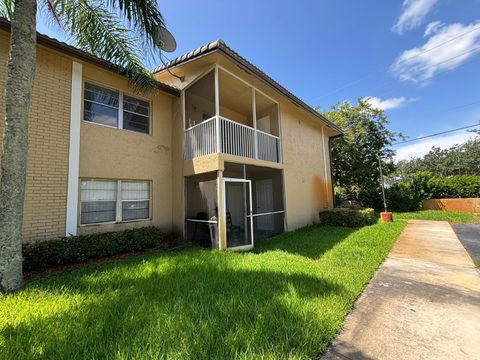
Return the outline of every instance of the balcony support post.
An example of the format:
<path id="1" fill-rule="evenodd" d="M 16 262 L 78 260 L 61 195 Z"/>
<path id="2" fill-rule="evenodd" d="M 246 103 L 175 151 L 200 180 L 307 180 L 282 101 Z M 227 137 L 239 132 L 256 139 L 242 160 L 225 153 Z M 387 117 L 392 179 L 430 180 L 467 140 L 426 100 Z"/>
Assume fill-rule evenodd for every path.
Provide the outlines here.
<path id="1" fill-rule="evenodd" d="M 252 115 L 254 131 L 254 149 L 255 159 L 258 159 L 258 139 L 257 132 L 256 113 L 256 105 L 255 88 L 252 88 Z"/>
<path id="2" fill-rule="evenodd" d="M 215 112 L 216 120 L 215 118 L 216 128 L 216 147 L 217 153 L 221 153 L 222 149 L 221 148 L 221 137 L 220 116 L 219 91 L 219 69 L 217 64 L 215 67 L 214 79 L 215 91 Z"/>

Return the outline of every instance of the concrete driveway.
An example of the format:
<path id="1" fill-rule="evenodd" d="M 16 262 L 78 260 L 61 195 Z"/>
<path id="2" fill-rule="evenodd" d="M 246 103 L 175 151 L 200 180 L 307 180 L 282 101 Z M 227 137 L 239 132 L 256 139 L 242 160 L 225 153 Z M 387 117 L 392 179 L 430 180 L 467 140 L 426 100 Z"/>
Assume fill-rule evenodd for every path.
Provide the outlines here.
<path id="1" fill-rule="evenodd" d="M 452 226 L 458 238 L 472 258 L 474 262 L 477 266 L 480 265 L 480 223 L 475 224 L 456 224 Z"/>
<path id="2" fill-rule="evenodd" d="M 480 275 L 466 251 L 447 222 L 421 221 L 411 220 L 397 241 L 386 261 L 382 264 L 372 280 L 355 304 L 353 311 L 347 318 L 344 328 L 322 359 L 480 359 Z"/>

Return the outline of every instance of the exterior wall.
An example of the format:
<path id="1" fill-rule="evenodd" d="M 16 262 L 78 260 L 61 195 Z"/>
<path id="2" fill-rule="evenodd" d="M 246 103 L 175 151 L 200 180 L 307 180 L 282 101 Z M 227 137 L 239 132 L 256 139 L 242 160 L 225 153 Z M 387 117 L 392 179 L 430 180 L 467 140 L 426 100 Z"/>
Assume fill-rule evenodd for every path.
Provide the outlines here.
<path id="1" fill-rule="evenodd" d="M 305 118 L 293 110 L 281 105 L 281 125 L 284 168 L 285 200 L 288 230 L 292 230 L 318 221 L 318 212 L 333 207 L 331 188 L 330 161 L 327 135 L 322 136 L 322 125 Z"/>
<path id="2" fill-rule="evenodd" d="M 129 228 L 153 225 L 168 231 L 172 231 L 172 195 L 173 191 L 172 176 L 172 123 L 173 97 L 159 92 L 149 95 L 136 95 L 150 100 L 151 112 L 151 128 L 150 135 L 100 125 L 83 121 L 81 122 L 80 143 L 80 178 L 84 179 L 147 180 L 151 182 L 151 220 L 144 221 L 124 222 L 116 224 L 100 224 L 79 226 L 78 233 L 82 234 L 94 232 L 113 231 Z M 90 81 L 99 85 L 120 90 L 135 96 L 135 92 L 128 86 L 127 80 L 121 77 L 85 63 L 83 69 L 83 81 Z"/>
<path id="3" fill-rule="evenodd" d="M 37 52 L 37 60 L 36 73 L 30 106 L 28 136 L 28 151 L 26 189 L 24 206 L 23 235 L 25 243 L 48 238 L 63 236 L 65 232 L 66 204 L 68 172 L 69 132 L 70 111 L 71 58 L 39 46 Z M 9 34 L 0 31 L 0 88 L 5 89 L 6 73 L 9 45 Z M 4 112 L 4 96 L 0 100 L 0 130 L 3 135 L 5 113 Z"/>
<path id="4" fill-rule="evenodd" d="M 454 211 L 458 211 L 476 213 L 480 213 L 480 198 L 470 198 L 454 199 L 434 199 L 424 200 L 422 204 L 422 210 L 435 210 Z"/>
<path id="5" fill-rule="evenodd" d="M 185 202 L 184 197 L 183 157 L 183 127 L 182 104 L 182 100 L 179 98 L 172 101 L 172 116 L 173 114 L 171 135 L 172 147 L 172 217 L 172 230 L 176 233 L 183 233 L 184 225 L 184 206 Z"/>

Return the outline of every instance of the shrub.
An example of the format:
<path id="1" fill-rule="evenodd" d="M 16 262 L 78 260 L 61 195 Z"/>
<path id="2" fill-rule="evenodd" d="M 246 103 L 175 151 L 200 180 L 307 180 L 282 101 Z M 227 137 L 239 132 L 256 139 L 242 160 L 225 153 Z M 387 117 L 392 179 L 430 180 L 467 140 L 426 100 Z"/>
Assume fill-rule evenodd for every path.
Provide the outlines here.
<path id="1" fill-rule="evenodd" d="M 387 202 L 387 206 L 389 211 L 407 212 L 411 211 L 415 211 L 419 209 L 421 204 L 421 200 L 413 187 L 411 183 L 405 182 L 393 185 L 385 190 Z"/>
<path id="2" fill-rule="evenodd" d="M 459 198 L 480 197 L 480 176 L 468 176 L 462 175 L 447 177 L 432 177 L 431 173 L 427 172 L 418 172 L 412 176 L 411 181 L 398 183 L 386 189 L 386 193 L 388 208 L 393 211 L 406 212 L 419 210 L 422 201 L 426 199 L 437 198 Z"/>
<path id="3" fill-rule="evenodd" d="M 28 272 L 36 270 L 40 270 L 57 265 L 63 265 L 81 262 L 90 259 L 108 257 L 119 254 L 148 249 L 166 248 L 166 235 L 156 227 L 144 227 L 142 228 L 115 232 L 67 237 L 23 245 L 24 271 Z"/>
<path id="4" fill-rule="evenodd" d="M 381 186 L 373 186 L 370 188 L 364 188 L 359 191 L 358 195 L 358 199 L 360 203 L 363 208 L 372 208 L 376 211 L 384 211 L 383 199 L 381 190 Z"/>
<path id="5" fill-rule="evenodd" d="M 480 197 L 480 176 L 460 175 L 447 177 L 434 177 L 430 179 L 428 183 L 431 193 L 431 198 L 473 198 Z"/>
<path id="6" fill-rule="evenodd" d="M 374 210 L 370 208 L 363 209 L 359 210 L 342 209 L 337 208 L 332 210 L 319 212 L 320 224 L 325 225 L 348 227 L 359 227 L 374 224 L 376 220 Z"/>
<path id="7" fill-rule="evenodd" d="M 385 190 L 388 208 L 391 211 L 405 212 L 416 211 L 420 209 L 422 201 L 431 197 L 431 190 L 429 184 L 432 177 L 431 173 L 427 172 L 418 172 L 413 175 L 411 181 L 398 183 L 393 185 Z"/>

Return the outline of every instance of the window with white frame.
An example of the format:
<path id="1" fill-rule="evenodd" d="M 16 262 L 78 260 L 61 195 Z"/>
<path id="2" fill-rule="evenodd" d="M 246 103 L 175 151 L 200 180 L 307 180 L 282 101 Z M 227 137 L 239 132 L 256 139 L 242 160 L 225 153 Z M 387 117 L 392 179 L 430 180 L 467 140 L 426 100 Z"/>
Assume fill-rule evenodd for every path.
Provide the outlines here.
<path id="1" fill-rule="evenodd" d="M 99 180 L 81 180 L 81 195 L 80 216 L 82 225 L 102 223 L 141 220 L 145 220 L 150 218 L 150 182 L 146 181 Z"/>
<path id="2" fill-rule="evenodd" d="M 121 193 L 122 201 L 122 220 L 126 221 L 149 218 L 150 198 L 149 182 L 127 181 L 122 181 Z"/>
<path id="3" fill-rule="evenodd" d="M 116 221 L 117 195 L 117 181 L 97 180 L 81 181 L 81 224 L 88 224 L 110 222 Z"/>
<path id="4" fill-rule="evenodd" d="M 149 115 L 150 107 L 148 102 L 123 94 L 123 129 L 131 130 L 148 134 L 149 132 L 149 124 L 150 120 Z"/>
<path id="5" fill-rule="evenodd" d="M 86 121 L 113 127 L 149 134 L 150 128 L 150 102 L 125 94 L 123 92 L 106 88 L 86 82 L 85 81 L 84 92 L 84 110 L 83 119 Z"/>

